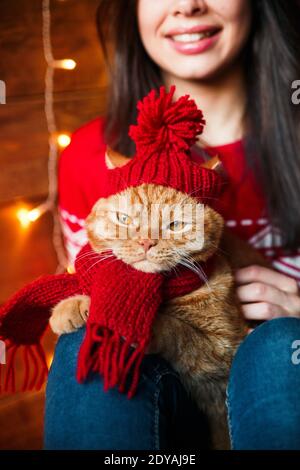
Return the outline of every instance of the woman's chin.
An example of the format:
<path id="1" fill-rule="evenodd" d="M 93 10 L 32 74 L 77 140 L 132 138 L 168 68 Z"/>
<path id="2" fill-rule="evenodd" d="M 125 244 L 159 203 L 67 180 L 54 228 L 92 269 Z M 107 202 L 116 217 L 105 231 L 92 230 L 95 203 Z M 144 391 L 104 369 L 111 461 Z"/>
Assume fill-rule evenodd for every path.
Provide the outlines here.
<path id="1" fill-rule="evenodd" d="M 197 71 L 193 66 L 189 68 L 185 67 L 180 68 L 178 67 L 174 68 L 171 70 L 166 72 L 166 74 L 175 77 L 185 80 L 189 80 L 194 81 L 192 80 L 203 81 L 215 78 L 218 74 L 218 66 L 214 67 L 208 67 L 204 68 L 198 67 Z"/>
<path id="2" fill-rule="evenodd" d="M 183 56 L 177 53 L 177 56 L 173 56 L 173 60 L 170 63 L 170 55 L 165 61 L 163 65 L 163 75 L 166 77 L 176 77 L 187 80 L 198 80 L 200 81 L 214 78 L 220 75 L 227 61 L 224 57 L 219 54 L 211 54 L 211 57 L 202 57 L 201 55 L 191 56 Z"/>

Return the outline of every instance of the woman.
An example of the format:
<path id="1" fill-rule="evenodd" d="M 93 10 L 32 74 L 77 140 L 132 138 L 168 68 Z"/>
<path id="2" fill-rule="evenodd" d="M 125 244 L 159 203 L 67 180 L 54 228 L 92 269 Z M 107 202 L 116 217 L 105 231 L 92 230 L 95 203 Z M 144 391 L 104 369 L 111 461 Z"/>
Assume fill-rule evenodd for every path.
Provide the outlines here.
<path id="1" fill-rule="evenodd" d="M 251 333 L 239 348 L 231 370 L 227 401 L 232 449 L 300 449 L 300 408 L 297 392 L 300 382 L 300 368 L 292 358 L 296 342 L 300 337 L 300 300 L 298 286 L 300 279 L 300 163 L 298 135 L 299 108 L 291 104 L 291 83 L 300 76 L 297 52 L 299 41 L 299 13 L 296 1 L 222 0 L 166 0 L 162 2 L 102 0 L 98 10 L 98 23 L 101 43 L 110 66 L 111 77 L 110 94 L 105 119 L 97 119 L 75 132 L 70 146 L 64 151 L 60 163 L 60 206 L 67 246 L 72 261 L 86 238 L 82 223 L 97 198 L 97 189 L 101 183 L 100 159 L 103 163 L 106 143 L 126 156 L 135 154 L 127 133 L 130 124 L 136 122 L 136 102 L 154 88 L 175 83 L 177 97 L 188 93 L 203 111 L 207 124 L 201 139 L 193 149 L 193 158 L 201 162 L 207 153 L 219 155 L 227 171 L 231 183 L 218 208 L 231 229 L 258 249 L 273 262 L 274 270 L 253 266 L 239 270 L 235 274 L 238 293 L 246 319 L 265 321 Z M 78 349 L 83 335 L 82 329 L 76 333 L 62 336 L 59 340 L 47 387 L 45 441 L 47 448 L 131 449 L 203 448 L 207 446 L 205 417 L 200 415 L 188 398 L 174 370 L 158 355 L 147 355 L 142 365 L 142 378 L 137 400 L 128 400 L 116 391 L 103 392 L 97 378 L 83 388 L 75 382 L 74 373 Z M 114 45 L 114 55 L 111 63 L 107 49 L 109 40 Z"/>

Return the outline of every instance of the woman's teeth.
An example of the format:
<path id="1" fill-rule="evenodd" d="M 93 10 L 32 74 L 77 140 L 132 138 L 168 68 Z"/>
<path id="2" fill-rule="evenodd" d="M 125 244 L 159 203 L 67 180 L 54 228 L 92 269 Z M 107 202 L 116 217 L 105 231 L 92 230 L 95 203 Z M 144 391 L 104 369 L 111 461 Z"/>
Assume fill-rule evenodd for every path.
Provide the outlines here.
<path id="1" fill-rule="evenodd" d="M 178 42 L 182 42 L 186 43 L 195 42 L 199 41 L 207 37 L 209 37 L 213 35 L 214 33 L 214 31 L 206 31 L 208 32 L 198 33 L 190 33 L 180 34 L 172 36 L 172 39 Z"/>

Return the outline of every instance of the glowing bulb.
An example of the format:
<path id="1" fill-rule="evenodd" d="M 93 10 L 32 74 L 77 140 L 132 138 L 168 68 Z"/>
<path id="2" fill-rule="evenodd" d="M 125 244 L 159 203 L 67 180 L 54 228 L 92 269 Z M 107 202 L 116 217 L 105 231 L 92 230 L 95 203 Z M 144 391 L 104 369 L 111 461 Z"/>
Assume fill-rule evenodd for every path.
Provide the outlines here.
<path id="1" fill-rule="evenodd" d="M 27 209 L 21 209 L 17 211 L 17 217 L 22 227 L 25 228 L 30 224 L 30 221 L 28 216 L 29 212 Z"/>
<path id="2" fill-rule="evenodd" d="M 30 210 L 26 208 L 20 208 L 17 212 L 17 217 L 20 223 L 23 228 L 27 228 L 30 224 L 30 223 L 35 222 L 47 209 L 47 204 L 43 204 L 38 207 Z"/>
<path id="3" fill-rule="evenodd" d="M 75 269 L 74 266 L 70 265 L 67 267 L 67 271 L 70 275 L 71 274 L 75 273 Z"/>
<path id="4" fill-rule="evenodd" d="M 58 145 L 63 148 L 68 146 L 70 144 L 71 140 L 70 136 L 67 134 L 60 134 L 59 136 L 58 134 L 57 141 Z"/>
<path id="5" fill-rule="evenodd" d="M 40 217 L 41 213 L 40 209 L 36 208 L 37 209 L 30 210 L 28 213 L 28 218 L 30 222 L 34 222 L 35 221 Z"/>
<path id="6" fill-rule="evenodd" d="M 62 68 L 66 69 L 67 70 L 71 70 L 75 69 L 77 64 L 76 63 L 74 60 L 70 59 L 64 59 L 62 62 Z"/>
<path id="7" fill-rule="evenodd" d="M 61 68 L 67 70 L 73 70 L 75 69 L 77 65 L 75 61 L 72 59 L 65 59 L 61 60 L 58 60 L 54 61 L 54 67 L 59 68 Z"/>

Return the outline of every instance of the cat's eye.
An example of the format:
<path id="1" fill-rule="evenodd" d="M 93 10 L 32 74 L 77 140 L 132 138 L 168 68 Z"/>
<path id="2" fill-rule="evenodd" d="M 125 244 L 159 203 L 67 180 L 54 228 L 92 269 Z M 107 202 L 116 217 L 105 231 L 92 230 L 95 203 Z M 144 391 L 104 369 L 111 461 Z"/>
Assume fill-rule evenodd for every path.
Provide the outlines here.
<path id="1" fill-rule="evenodd" d="M 183 230 L 187 224 L 185 222 L 176 220 L 172 222 L 171 222 L 168 227 L 169 230 L 175 232 Z"/>
<path id="2" fill-rule="evenodd" d="M 129 225 L 133 222 L 132 221 L 131 217 L 124 213 L 118 212 L 116 212 L 116 217 L 119 222 L 125 225 Z"/>

